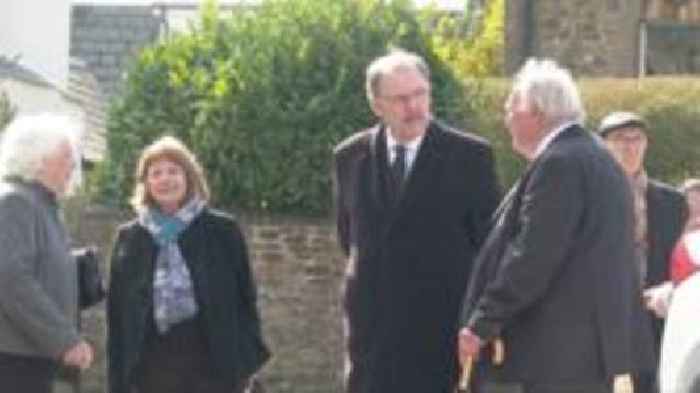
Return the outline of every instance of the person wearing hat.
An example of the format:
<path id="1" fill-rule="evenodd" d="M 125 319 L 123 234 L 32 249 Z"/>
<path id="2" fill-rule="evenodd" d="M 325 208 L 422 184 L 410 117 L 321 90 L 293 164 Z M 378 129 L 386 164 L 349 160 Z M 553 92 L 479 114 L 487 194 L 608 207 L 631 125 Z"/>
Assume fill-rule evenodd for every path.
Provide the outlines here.
<path id="1" fill-rule="evenodd" d="M 634 229 L 636 256 L 639 269 L 639 282 L 643 291 L 643 299 L 639 302 L 647 309 L 640 316 L 635 343 L 638 363 L 637 371 L 633 376 L 635 393 L 658 392 L 656 375 L 663 325 L 664 301 L 671 288 L 668 265 L 673 248 L 682 233 L 688 214 L 688 206 L 683 195 L 670 186 L 648 177 L 643 164 L 649 140 L 646 133 L 647 123 L 638 115 L 631 112 L 613 112 L 602 119 L 598 132 L 628 177 L 634 201 L 635 224 Z"/>

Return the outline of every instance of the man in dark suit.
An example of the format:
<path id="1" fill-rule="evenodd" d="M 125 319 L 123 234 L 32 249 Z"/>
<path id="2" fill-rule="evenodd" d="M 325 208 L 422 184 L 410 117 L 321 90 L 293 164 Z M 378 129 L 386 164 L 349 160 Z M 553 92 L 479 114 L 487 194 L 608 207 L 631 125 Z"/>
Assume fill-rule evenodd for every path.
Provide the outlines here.
<path id="1" fill-rule="evenodd" d="M 459 308 L 474 257 L 488 230 L 490 217 L 498 202 L 499 192 L 490 147 L 484 140 L 452 129 L 432 118 L 430 110 L 430 87 L 428 66 L 414 53 L 395 51 L 375 60 L 367 69 L 367 94 L 372 110 L 382 120 L 378 125 L 353 135 L 335 148 L 335 177 L 338 231 L 342 251 L 348 257 L 344 298 L 347 353 L 346 386 L 348 393 L 447 393 L 453 391 L 457 374 L 457 354 L 453 344 L 456 339 Z"/>
<path id="2" fill-rule="evenodd" d="M 643 164 L 648 142 L 646 131 L 646 123 L 639 115 L 629 112 L 612 112 L 601 121 L 599 133 L 627 176 L 632 190 L 635 210 L 635 232 L 636 262 L 640 268 L 639 285 L 644 291 L 643 295 L 648 311 L 640 314 L 641 318 L 635 329 L 638 337 L 635 342 L 637 352 L 644 351 L 651 354 L 652 360 L 649 364 L 638 364 L 633 375 L 635 393 L 653 393 L 658 391 L 656 378 L 663 326 L 663 320 L 672 290 L 669 274 L 669 264 L 671 253 L 683 230 L 688 214 L 688 206 L 682 193 L 661 182 L 648 178 Z"/>
<path id="3" fill-rule="evenodd" d="M 529 393 L 595 393 L 611 391 L 614 376 L 630 372 L 634 303 L 639 301 L 632 232 L 633 216 L 630 191 L 623 172 L 598 138 L 582 128 L 584 113 L 577 88 L 569 72 L 550 60 L 530 59 L 516 76 L 513 89 L 506 103 L 506 123 L 511 134 L 513 149 L 529 161 L 527 168 L 498 209 L 496 222 L 478 257 L 464 304 L 458 344 L 460 360 L 464 363 L 478 355 L 483 346 L 496 338 L 501 338 L 505 347 L 505 358 L 501 365 L 495 367 L 486 355 L 481 356 L 478 388 L 485 388 L 487 382 L 510 384 L 511 390 Z"/>

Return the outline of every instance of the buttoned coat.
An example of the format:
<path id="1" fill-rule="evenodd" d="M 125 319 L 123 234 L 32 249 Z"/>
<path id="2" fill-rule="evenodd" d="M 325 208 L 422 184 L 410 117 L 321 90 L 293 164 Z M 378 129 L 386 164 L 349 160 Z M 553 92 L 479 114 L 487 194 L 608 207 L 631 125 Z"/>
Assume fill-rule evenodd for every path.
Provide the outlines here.
<path id="1" fill-rule="evenodd" d="M 335 148 L 335 168 L 337 221 L 341 248 L 348 258 L 344 294 L 344 308 L 347 325 L 348 376 L 347 391 L 353 393 L 446 393 L 452 389 L 456 375 L 456 330 L 461 299 L 472 267 L 472 261 L 488 230 L 491 215 L 499 200 L 499 189 L 494 171 L 491 149 L 485 141 L 475 136 L 458 132 L 433 120 L 428 128 L 412 167 L 399 196 L 392 196 L 389 183 L 385 127 L 379 125 L 351 136 Z"/>

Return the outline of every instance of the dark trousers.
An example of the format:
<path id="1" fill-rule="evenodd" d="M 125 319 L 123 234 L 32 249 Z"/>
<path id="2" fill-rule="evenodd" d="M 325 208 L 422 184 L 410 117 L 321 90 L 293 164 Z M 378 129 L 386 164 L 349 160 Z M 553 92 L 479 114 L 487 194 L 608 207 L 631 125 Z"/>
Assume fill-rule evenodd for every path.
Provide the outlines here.
<path id="1" fill-rule="evenodd" d="M 484 382 L 475 387 L 473 391 L 477 393 L 612 393 L 612 388 L 611 384 L 603 383 L 597 384 L 567 385 L 557 384 L 533 384 L 511 383 L 500 383 Z"/>
<path id="2" fill-rule="evenodd" d="M 52 359 L 45 358 L 25 356 L 0 352 L 0 386 L 3 386 L 2 390 L 9 389 L 8 391 L 27 393 L 51 393 L 57 364 Z"/>
<path id="3" fill-rule="evenodd" d="M 178 324 L 173 327 L 164 335 L 160 335 L 152 331 L 148 336 L 145 351 L 136 372 L 135 385 L 136 393 L 243 393 L 243 386 L 238 386 L 217 374 L 214 369 L 205 340 L 195 319 Z"/>
<path id="4" fill-rule="evenodd" d="M 475 393 L 613 393 L 613 385 L 612 381 L 604 381 L 581 384 L 560 384 L 529 382 L 522 383 L 518 382 L 501 382 L 504 378 L 497 373 L 493 368 L 488 366 L 483 361 L 477 363 L 475 367 L 472 382 L 472 391 Z"/>
<path id="5" fill-rule="evenodd" d="M 633 379 L 634 393 L 658 393 L 658 388 L 656 378 L 656 373 L 653 371 L 647 371 L 643 372 L 638 372 L 633 374 Z"/>
<path id="6" fill-rule="evenodd" d="M 573 385 L 563 385 L 541 384 L 526 384 L 524 391 L 526 393 L 613 393 L 612 383 L 602 383 L 597 384 Z"/>

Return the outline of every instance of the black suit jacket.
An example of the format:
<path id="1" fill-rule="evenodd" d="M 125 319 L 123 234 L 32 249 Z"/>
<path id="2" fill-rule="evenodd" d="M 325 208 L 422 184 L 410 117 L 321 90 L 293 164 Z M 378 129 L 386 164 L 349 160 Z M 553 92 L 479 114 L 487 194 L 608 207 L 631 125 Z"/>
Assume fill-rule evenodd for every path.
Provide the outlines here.
<path id="1" fill-rule="evenodd" d="M 462 324 L 469 327 L 480 337 L 487 340 L 500 336 L 505 341 L 506 354 L 503 366 L 493 370 L 492 376 L 502 381 L 559 384 L 583 384 L 600 382 L 615 374 L 631 370 L 631 325 L 640 295 L 634 256 L 632 225 L 633 215 L 630 190 L 624 174 L 599 140 L 578 126 L 572 126 L 558 135 L 541 155 L 532 162 L 499 208 L 496 223 L 479 256 L 464 305 Z"/>
<path id="2" fill-rule="evenodd" d="M 670 279 L 669 272 L 669 264 L 671 253 L 682 233 L 688 216 L 688 206 L 684 195 L 670 186 L 656 180 L 649 179 L 647 189 L 647 232 L 649 249 L 648 250 L 648 269 L 646 279 L 646 286 L 657 285 Z"/>
<path id="3" fill-rule="evenodd" d="M 348 257 L 344 304 L 348 324 L 347 339 L 350 370 L 348 390 L 354 393 L 447 393 L 453 386 L 456 374 L 455 340 L 459 309 L 474 257 L 488 230 L 489 218 L 498 202 L 499 192 L 490 148 L 484 140 L 448 128 L 433 121 L 429 126 L 399 200 L 394 203 L 389 191 L 385 128 L 380 125 L 353 135 L 335 148 L 335 173 L 337 220 L 340 245 Z"/>

